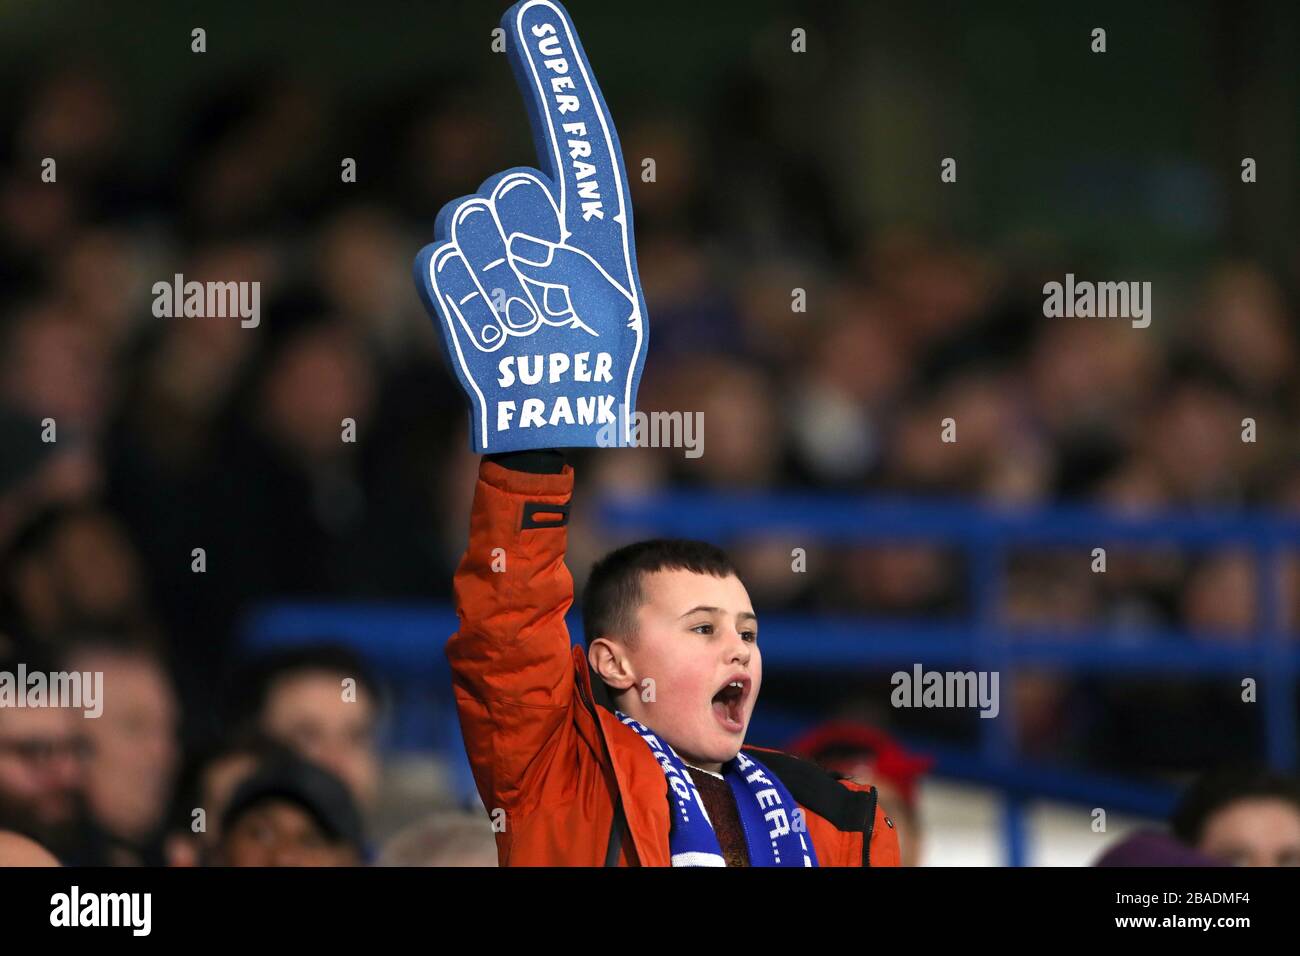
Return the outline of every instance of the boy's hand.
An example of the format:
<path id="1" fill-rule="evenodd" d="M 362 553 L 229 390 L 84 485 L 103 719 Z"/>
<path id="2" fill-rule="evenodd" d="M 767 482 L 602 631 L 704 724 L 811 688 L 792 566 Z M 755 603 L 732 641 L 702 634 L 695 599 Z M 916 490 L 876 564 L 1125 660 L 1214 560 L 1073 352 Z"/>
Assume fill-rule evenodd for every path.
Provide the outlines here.
<path id="1" fill-rule="evenodd" d="M 541 169 L 515 168 L 487 179 L 477 194 L 450 202 L 437 217 L 434 242 L 418 253 L 415 270 L 417 286 L 443 337 L 446 352 L 470 401 L 474 450 L 481 453 L 543 448 L 626 444 L 648 337 L 636 264 L 628 186 L 616 132 L 567 12 L 553 0 L 524 0 L 505 13 L 506 49 L 529 112 Z"/>

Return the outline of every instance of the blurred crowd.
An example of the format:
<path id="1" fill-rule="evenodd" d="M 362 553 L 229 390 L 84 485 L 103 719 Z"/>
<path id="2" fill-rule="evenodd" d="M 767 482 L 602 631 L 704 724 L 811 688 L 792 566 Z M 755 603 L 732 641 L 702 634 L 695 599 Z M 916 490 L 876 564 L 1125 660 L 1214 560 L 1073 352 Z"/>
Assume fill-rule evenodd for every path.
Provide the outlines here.
<path id="1" fill-rule="evenodd" d="M 344 104 L 276 70 L 256 71 L 206 93 L 169 132 L 165 162 L 143 162 L 126 131 L 141 122 L 107 70 L 72 62 L 28 77 L 0 109 L 0 660 L 45 660 L 112 673 L 106 717 L 83 735 L 36 711 L 25 755 L 89 802 L 95 838 L 68 829 L 81 818 L 53 799 L 39 801 L 51 847 L 70 859 L 148 862 L 256 859 L 278 847 L 345 860 L 481 855 L 484 831 L 452 806 L 384 851 L 357 836 L 378 782 L 374 739 L 378 683 L 361 681 L 362 706 L 336 708 L 340 679 L 367 674 L 364 660 L 261 661 L 257 680 L 244 676 L 238 629 L 251 607 L 278 598 L 446 600 L 463 541 L 476 460 L 468 451 L 465 406 L 411 282 L 411 264 L 443 202 L 473 191 L 492 172 L 531 161 L 526 130 L 490 120 L 483 87 L 451 81 L 377 93 L 362 106 Z M 925 231 L 864 227 L 835 201 L 834 164 L 786 146 L 765 79 L 741 72 L 689 119 L 620 114 L 652 338 L 639 407 L 704 413 L 704 456 L 692 460 L 664 448 L 575 456 L 581 500 L 689 487 L 729 493 L 760 488 L 951 496 L 1001 505 L 1083 501 L 1125 509 L 1300 508 L 1295 277 L 1237 260 L 1158 284 L 1154 324 L 1042 317 L 1042 284 L 1093 264 L 1064 256 L 1009 263 L 988 249 Z M 1239 707 L 1239 682 L 1069 680 L 1043 673 L 1015 681 L 1017 734 L 1024 753 L 1122 768 L 1188 770 L 1260 750 L 1257 720 Z M 1091 574 L 1088 555 L 1038 551 L 1014 556 L 1002 611 L 1009 626 L 1181 629 L 1199 641 L 1243 642 L 1258 623 L 1250 554 L 1112 550 L 1107 574 Z M 933 546 L 834 547 L 766 537 L 761 530 L 728 544 L 763 610 L 960 615 L 969 605 L 961 556 Z M 260 281 L 263 321 L 154 317 L 150 287 L 179 273 L 187 280 Z M 613 540 L 575 507 L 571 559 L 576 581 Z M 772 693 L 848 714 L 864 710 L 853 689 L 813 690 L 774 681 Z M 1284 626 L 1296 632 L 1300 569 L 1287 563 Z M 198 842 L 174 814 L 223 804 Z M 258 794 L 297 793 L 308 817 L 268 811 Z M 813 573 L 790 574 L 790 546 L 808 547 Z M 655 182 L 636 177 L 641 157 L 655 158 Z M 957 442 L 940 442 L 942 419 L 957 422 Z M 357 160 L 357 182 L 343 182 L 342 158 Z M 56 181 L 41 180 L 44 158 L 56 158 Z M 1257 441 L 1242 441 L 1243 418 L 1255 419 Z"/>
<path id="2" fill-rule="evenodd" d="M 496 866 L 495 834 L 486 814 L 431 795 L 418 815 L 377 842 L 376 815 L 384 778 L 378 731 L 383 703 L 381 686 L 358 655 L 340 645 L 311 645 L 247 660 L 230 680 L 221 736 L 185 750 L 179 732 L 180 704 L 163 657 L 149 646 L 117 637 L 75 638 L 57 658 L 25 654 L 21 661 L 29 672 L 45 667 L 103 675 L 102 715 L 90 719 L 74 707 L 0 707 L 0 832 L 24 836 L 65 865 L 124 866 Z M 19 661 L 0 658 L 0 671 L 17 672 Z M 6 850 L 0 839 L 0 865 L 14 865 Z"/>

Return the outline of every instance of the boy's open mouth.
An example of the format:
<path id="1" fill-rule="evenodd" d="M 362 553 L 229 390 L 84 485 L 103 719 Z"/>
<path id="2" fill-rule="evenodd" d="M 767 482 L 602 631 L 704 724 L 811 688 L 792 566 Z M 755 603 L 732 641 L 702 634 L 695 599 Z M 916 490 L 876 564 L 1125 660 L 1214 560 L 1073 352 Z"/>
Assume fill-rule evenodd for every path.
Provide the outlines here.
<path id="1" fill-rule="evenodd" d="M 737 674 L 728 679 L 712 698 L 712 710 L 721 725 L 730 733 L 739 733 L 744 731 L 744 705 L 751 688 L 750 678 L 742 674 Z"/>

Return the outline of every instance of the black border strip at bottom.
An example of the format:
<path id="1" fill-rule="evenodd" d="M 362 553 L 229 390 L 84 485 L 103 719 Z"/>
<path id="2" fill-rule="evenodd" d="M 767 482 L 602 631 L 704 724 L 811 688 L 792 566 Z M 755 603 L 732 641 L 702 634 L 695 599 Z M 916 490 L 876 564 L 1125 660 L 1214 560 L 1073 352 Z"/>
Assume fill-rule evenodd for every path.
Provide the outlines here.
<path id="1" fill-rule="evenodd" d="M 0 929 L 7 944 L 31 937 L 57 940 L 77 932 L 83 941 L 134 942 L 132 927 L 52 926 L 69 911 L 74 886 L 84 914 L 104 899 L 100 894 L 149 894 L 149 937 L 167 942 L 282 941 L 297 943 L 383 940 L 376 933 L 409 933 L 425 940 L 451 940 L 468 933 L 485 941 L 542 937 L 610 910 L 590 903 L 601 896 L 627 917 L 633 901 L 651 899 L 673 918 L 673 930 L 717 930 L 743 919 L 788 921 L 849 942 L 902 932 L 922 943 L 951 937 L 968 942 L 1038 941 L 1080 936 L 1191 933 L 1218 940 L 1235 940 L 1243 930 L 1284 930 L 1294 926 L 1294 877 L 1287 872 L 1235 869 L 1030 869 L 746 870 L 726 875 L 719 870 L 566 869 L 355 869 L 337 870 L 0 869 Z M 1227 926 L 1215 921 L 1247 917 L 1250 926 Z"/>

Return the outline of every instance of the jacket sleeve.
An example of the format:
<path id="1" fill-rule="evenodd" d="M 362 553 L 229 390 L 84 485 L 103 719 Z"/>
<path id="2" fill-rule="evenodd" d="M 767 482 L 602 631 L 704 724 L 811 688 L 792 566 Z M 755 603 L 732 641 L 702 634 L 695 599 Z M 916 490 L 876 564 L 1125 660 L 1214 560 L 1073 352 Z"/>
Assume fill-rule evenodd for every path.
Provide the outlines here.
<path id="1" fill-rule="evenodd" d="M 478 788 L 488 810 L 513 808 L 529 793 L 533 775 L 541 775 L 563 745 L 575 691 L 570 639 L 564 618 L 573 601 L 573 580 L 564 562 L 567 539 L 567 512 L 573 486 L 573 470 L 567 464 L 559 474 L 536 474 L 510 470 L 486 460 L 481 463 L 471 513 L 468 547 L 455 575 L 454 588 L 459 627 L 446 646 L 466 749 Z"/>

